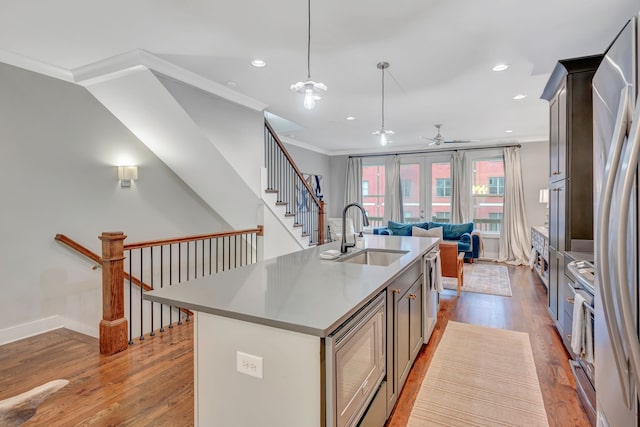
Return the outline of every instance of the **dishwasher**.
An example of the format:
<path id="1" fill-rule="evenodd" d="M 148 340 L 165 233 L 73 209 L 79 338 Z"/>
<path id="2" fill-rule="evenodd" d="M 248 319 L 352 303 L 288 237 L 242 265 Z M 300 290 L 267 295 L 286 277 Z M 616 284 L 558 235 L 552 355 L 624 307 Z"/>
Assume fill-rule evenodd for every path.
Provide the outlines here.
<path id="1" fill-rule="evenodd" d="M 423 268 L 423 280 L 424 296 L 423 300 L 424 338 L 424 343 L 427 344 L 431 336 L 436 324 L 439 307 L 439 294 L 436 283 L 437 280 L 441 280 L 441 269 L 439 265 L 440 261 L 440 252 L 437 246 L 424 255 L 422 264 Z"/>

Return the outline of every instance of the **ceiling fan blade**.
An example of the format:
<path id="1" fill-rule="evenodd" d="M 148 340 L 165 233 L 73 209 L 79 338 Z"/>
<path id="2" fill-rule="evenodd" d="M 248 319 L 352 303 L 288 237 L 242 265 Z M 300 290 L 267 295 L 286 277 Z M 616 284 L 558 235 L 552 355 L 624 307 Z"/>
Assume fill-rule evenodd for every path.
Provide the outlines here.
<path id="1" fill-rule="evenodd" d="M 435 142 L 436 140 L 432 138 L 423 136 L 419 136 L 420 139 L 422 139 Z"/>
<path id="2" fill-rule="evenodd" d="M 445 140 L 442 142 L 447 143 L 466 143 L 477 142 L 477 140 Z"/>

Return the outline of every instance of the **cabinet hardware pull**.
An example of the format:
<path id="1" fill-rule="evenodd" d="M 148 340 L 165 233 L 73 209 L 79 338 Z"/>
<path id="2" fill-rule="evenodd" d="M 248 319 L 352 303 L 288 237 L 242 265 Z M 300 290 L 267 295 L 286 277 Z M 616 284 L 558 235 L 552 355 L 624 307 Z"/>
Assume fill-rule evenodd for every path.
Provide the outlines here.
<path id="1" fill-rule="evenodd" d="M 568 303 L 573 304 L 574 304 L 574 297 L 567 297 L 566 300 Z"/>
<path id="2" fill-rule="evenodd" d="M 409 294 L 409 298 L 412 299 L 414 299 L 418 296 L 415 294 Z"/>
<path id="3" fill-rule="evenodd" d="M 394 294 L 398 294 L 400 293 L 400 289 L 391 289 L 391 290 Z"/>
<path id="4" fill-rule="evenodd" d="M 566 336 L 569 341 L 571 341 L 572 337 L 572 336 L 571 334 L 567 334 Z"/>

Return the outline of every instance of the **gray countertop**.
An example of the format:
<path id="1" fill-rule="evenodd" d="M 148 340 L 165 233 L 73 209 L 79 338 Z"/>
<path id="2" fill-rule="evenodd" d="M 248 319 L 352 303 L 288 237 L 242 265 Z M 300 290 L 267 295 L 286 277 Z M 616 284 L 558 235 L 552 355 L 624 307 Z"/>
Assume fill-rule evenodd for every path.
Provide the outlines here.
<path id="1" fill-rule="evenodd" d="M 204 277 L 145 293 L 144 299 L 189 309 L 308 334 L 321 337 L 325 337 L 389 284 L 416 260 L 437 244 L 438 239 L 410 237 L 365 235 L 365 247 L 410 251 L 387 267 L 371 266 L 320 259 L 320 253 L 330 249 L 339 249 L 339 243 L 335 242 L 271 259 L 254 264 Z"/>

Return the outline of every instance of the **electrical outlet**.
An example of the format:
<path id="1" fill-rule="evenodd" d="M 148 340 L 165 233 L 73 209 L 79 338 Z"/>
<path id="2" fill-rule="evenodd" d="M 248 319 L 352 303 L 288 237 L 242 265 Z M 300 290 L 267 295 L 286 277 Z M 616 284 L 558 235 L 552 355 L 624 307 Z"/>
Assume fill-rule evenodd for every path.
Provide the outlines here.
<path id="1" fill-rule="evenodd" d="M 263 378 L 263 358 L 261 357 L 237 351 L 237 371 L 241 373 L 261 379 Z"/>

